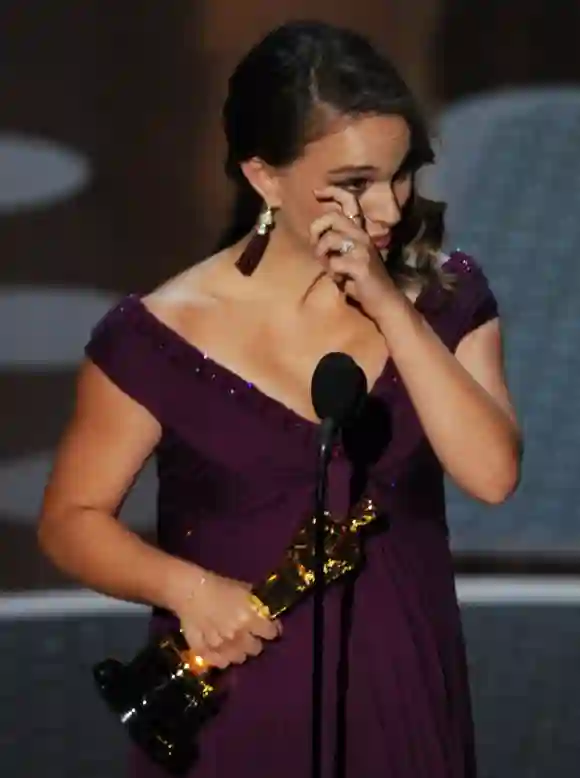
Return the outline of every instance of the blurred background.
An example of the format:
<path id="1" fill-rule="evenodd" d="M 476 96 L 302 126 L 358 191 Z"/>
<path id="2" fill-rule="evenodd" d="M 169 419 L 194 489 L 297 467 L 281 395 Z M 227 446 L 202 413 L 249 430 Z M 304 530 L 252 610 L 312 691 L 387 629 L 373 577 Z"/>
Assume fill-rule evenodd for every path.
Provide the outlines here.
<path id="1" fill-rule="evenodd" d="M 229 73 L 244 51 L 272 26 L 292 18 L 315 17 L 350 26 L 368 34 L 397 64 L 432 119 L 439 162 L 422 176 L 423 193 L 448 203 L 447 249 L 460 247 L 480 260 L 500 301 L 505 328 L 508 375 L 527 438 L 524 478 L 518 495 L 503 507 L 490 509 L 474 504 L 449 487 L 449 513 L 470 661 L 482 778 L 577 778 L 580 762 L 577 661 L 580 656 L 580 433 L 577 399 L 580 382 L 580 276 L 576 264 L 580 241 L 580 4 L 575 0 L 358 0 L 357 4 L 330 0 L 247 0 L 237 6 L 224 0 L 189 2 L 166 0 L 11 2 L 0 3 L 0 409 L 0 767 L 5 776 L 112 778 L 123 775 L 125 738 L 95 697 L 89 666 L 110 652 L 128 658 L 143 641 L 146 615 L 136 608 L 90 596 L 59 576 L 36 552 L 35 520 L 55 443 L 70 410 L 75 372 L 91 327 L 123 293 L 147 289 L 212 251 L 229 207 L 219 115 Z M 146 470 L 126 507 L 126 520 L 141 533 L 152 532 L 155 483 Z"/>

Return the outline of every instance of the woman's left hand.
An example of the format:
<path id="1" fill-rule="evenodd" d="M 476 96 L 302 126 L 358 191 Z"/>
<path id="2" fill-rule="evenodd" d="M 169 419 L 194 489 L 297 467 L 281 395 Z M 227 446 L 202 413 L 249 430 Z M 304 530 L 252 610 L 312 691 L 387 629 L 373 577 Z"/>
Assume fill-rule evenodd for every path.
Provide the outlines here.
<path id="1" fill-rule="evenodd" d="M 315 220 L 310 227 L 310 237 L 315 253 L 328 273 L 340 286 L 346 295 L 356 300 L 371 318 L 376 319 L 389 297 L 398 292 L 386 269 L 383 259 L 364 228 L 362 215 L 356 197 L 343 189 L 331 186 L 314 192 L 318 200 L 333 202 L 334 209 Z"/>

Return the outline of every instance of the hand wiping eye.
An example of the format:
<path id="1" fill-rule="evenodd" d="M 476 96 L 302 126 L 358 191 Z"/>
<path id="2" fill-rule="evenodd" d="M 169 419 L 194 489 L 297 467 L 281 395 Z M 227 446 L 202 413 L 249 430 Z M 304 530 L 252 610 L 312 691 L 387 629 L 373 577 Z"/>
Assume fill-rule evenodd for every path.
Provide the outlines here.
<path id="1" fill-rule="evenodd" d="M 354 194 L 336 186 L 331 186 L 313 192 L 320 202 L 333 203 L 338 206 L 328 211 L 312 223 L 310 229 L 310 239 L 315 254 L 327 273 L 347 296 L 357 301 L 371 318 L 375 318 L 384 302 L 386 291 L 392 292 L 394 286 L 379 252 L 365 228 L 363 215 L 357 198 Z"/>
<path id="2" fill-rule="evenodd" d="M 314 195 L 319 202 L 333 206 L 333 211 L 338 211 L 351 220 L 359 220 L 362 224 L 363 218 L 362 209 L 357 194 L 345 186 L 336 184 L 320 189 L 314 190 Z"/>

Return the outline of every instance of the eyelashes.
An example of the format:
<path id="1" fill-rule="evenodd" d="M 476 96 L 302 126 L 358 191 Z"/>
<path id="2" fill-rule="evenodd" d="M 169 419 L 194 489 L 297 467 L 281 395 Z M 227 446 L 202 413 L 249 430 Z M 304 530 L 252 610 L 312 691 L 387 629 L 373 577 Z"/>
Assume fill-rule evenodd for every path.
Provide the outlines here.
<path id="1" fill-rule="evenodd" d="M 358 178 L 353 178 L 346 181 L 338 182 L 336 185 L 350 192 L 355 193 L 361 193 L 365 191 L 372 182 L 369 179 L 357 177 Z"/>
<path id="2" fill-rule="evenodd" d="M 332 185 L 334 185 L 344 189 L 352 194 L 361 195 L 372 185 L 377 182 L 367 178 L 354 178 L 346 181 L 337 182 Z M 410 166 L 404 166 L 393 176 L 391 183 L 393 184 L 402 182 L 413 176 L 415 171 Z"/>

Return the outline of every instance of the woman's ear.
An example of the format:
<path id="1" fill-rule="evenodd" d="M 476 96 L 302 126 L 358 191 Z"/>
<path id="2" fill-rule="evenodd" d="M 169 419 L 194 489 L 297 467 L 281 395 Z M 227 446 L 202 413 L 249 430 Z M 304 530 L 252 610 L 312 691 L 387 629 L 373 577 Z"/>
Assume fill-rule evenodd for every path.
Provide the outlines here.
<path id="1" fill-rule="evenodd" d="M 241 163 L 240 168 L 249 183 L 267 205 L 272 208 L 276 208 L 280 207 L 280 202 L 278 182 L 278 177 L 274 169 L 259 158 L 255 157 Z"/>

